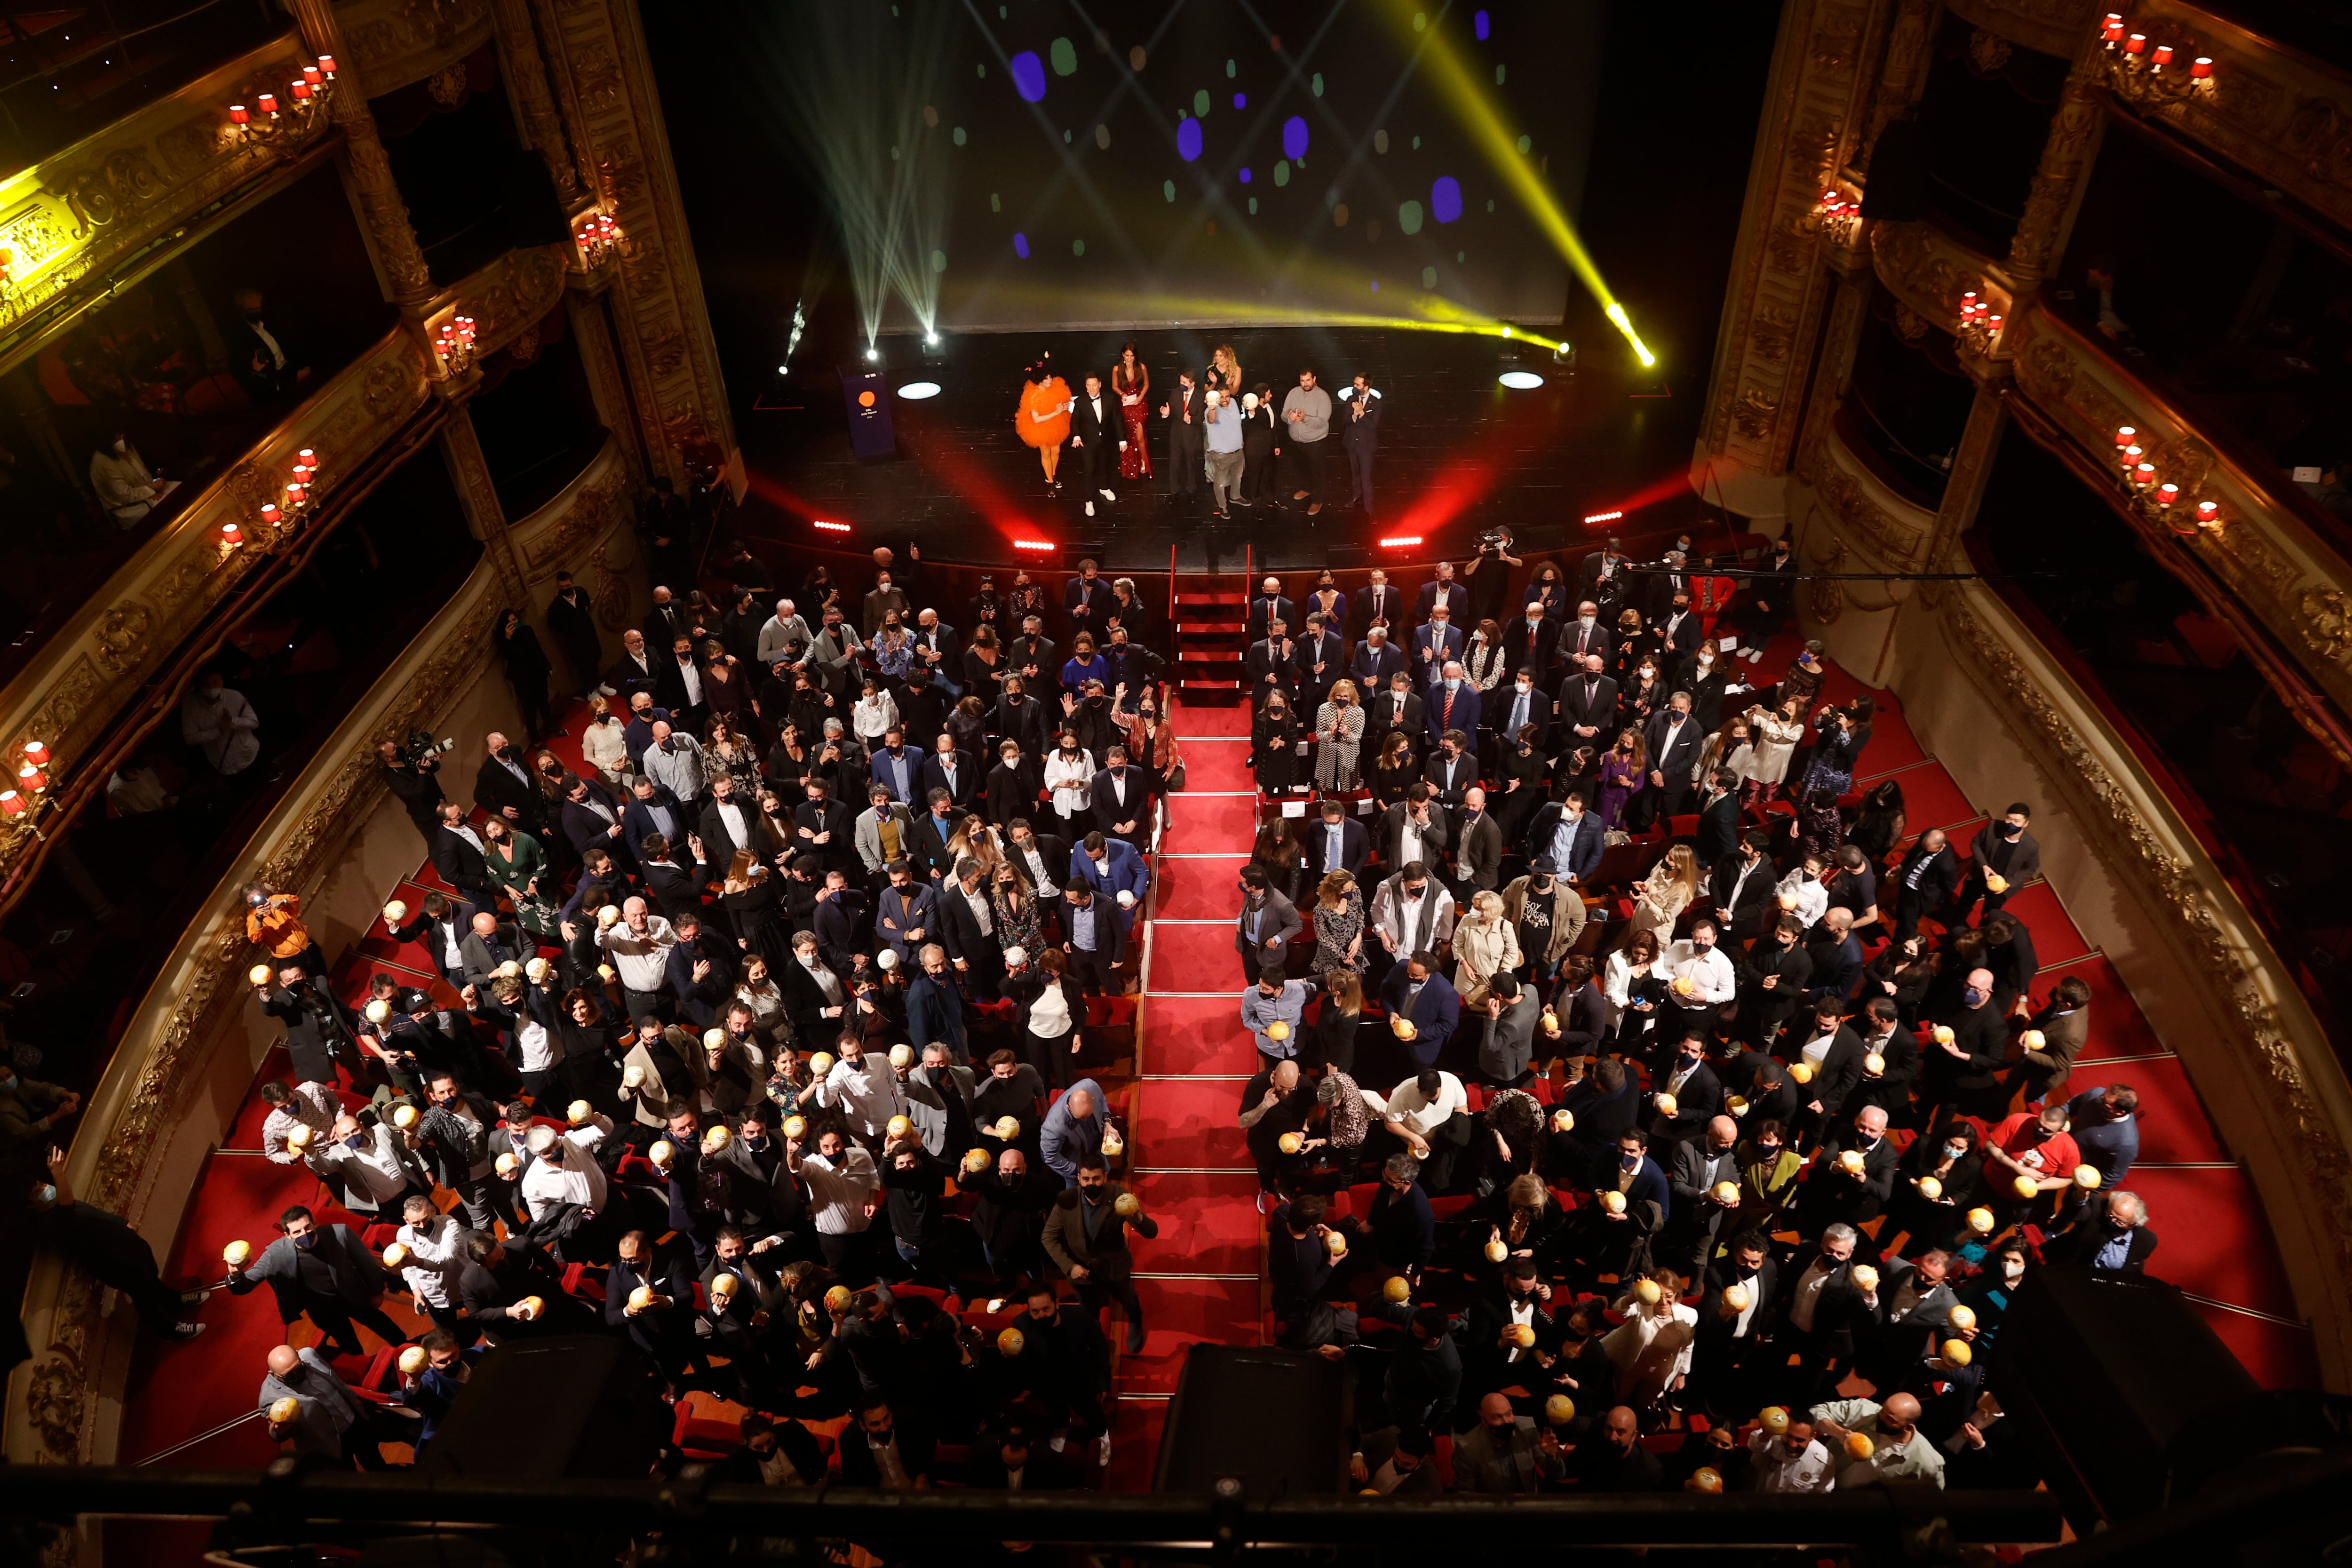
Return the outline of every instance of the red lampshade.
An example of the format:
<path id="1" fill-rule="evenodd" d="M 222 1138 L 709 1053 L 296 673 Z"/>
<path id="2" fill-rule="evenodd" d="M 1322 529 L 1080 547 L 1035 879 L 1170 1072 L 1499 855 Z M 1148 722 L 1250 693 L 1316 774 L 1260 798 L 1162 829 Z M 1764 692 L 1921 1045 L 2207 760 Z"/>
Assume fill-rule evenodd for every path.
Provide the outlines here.
<path id="1" fill-rule="evenodd" d="M 49 759 L 50 752 L 45 743 L 35 738 L 26 742 L 24 747 L 24 754 L 28 761 L 37 764 L 45 765 Z"/>
<path id="2" fill-rule="evenodd" d="M 2117 427 L 2115 439 L 2117 448 L 2129 447 L 2136 437 L 2136 430 L 2134 426 L 2125 426 Z"/>
<path id="3" fill-rule="evenodd" d="M 2158 487 L 2157 496 L 2158 505 L 2168 508 L 2176 502 L 2179 498 L 2179 487 L 2175 484 L 2168 482 Z"/>
<path id="4" fill-rule="evenodd" d="M 2212 60 L 2207 57 L 2199 57 L 2193 60 L 2190 68 L 2190 77 L 2195 79 L 2209 79 L 2212 74 Z"/>
<path id="5" fill-rule="evenodd" d="M 18 777 L 21 788 L 27 792 L 36 793 L 45 789 L 47 782 L 45 775 L 37 766 L 28 763 L 19 770 Z"/>
<path id="6" fill-rule="evenodd" d="M 0 812 L 9 816 L 20 816 L 26 810 L 26 803 L 16 790 L 0 791 Z"/>
<path id="7" fill-rule="evenodd" d="M 278 100 L 274 94 L 263 93 L 257 98 L 257 105 L 263 113 L 274 116 L 278 113 Z"/>
<path id="8" fill-rule="evenodd" d="M 2105 40 L 2111 43 L 2120 41 L 2125 36 L 2126 26 L 2120 14 L 2110 13 L 2105 16 L 2103 26 L 2103 36 Z"/>
<path id="9" fill-rule="evenodd" d="M 298 79 L 289 82 L 289 90 L 293 98 L 298 100 L 304 100 L 310 99 L 311 92 L 310 86 L 307 81 Z"/>
<path id="10" fill-rule="evenodd" d="M 2143 451 L 2141 447 L 2135 444 L 2125 447 L 2121 455 L 2122 466 L 2127 473 L 2139 463 Z"/>
<path id="11" fill-rule="evenodd" d="M 2218 504 L 2210 500 L 2198 502 L 2196 510 L 2197 521 L 2201 525 L 2210 525 L 2218 521 Z"/>
<path id="12" fill-rule="evenodd" d="M 2154 51 L 2153 56 L 2154 64 L 2160 68 L 2170 64 L 2173 57 L 2173 48 L 2168 46 L 2158 46 Z"/>
<path id="13" fill-rule="evenodd" d="M 318 59 L 318 68 L 331 79 L 334 77 L 337 68 L 333 58 L 330 55 L 321 55 Z"/>
<path id="14" fill-rule="evenodd" d="M 2126 53 L 2137 55 L 2145 53 L 2147 47 L 2146 35 L 2135 33 L 2129 36 L 2126 42 Z"/>
<path id="15" fill-rule="evenodd" d="M 298 461 L 305 467 L 315 469 L 317 466 L 314 449 L 305 448 L 299 450 L 296 455 Z"/>
<path id="16" fill-rule="evenodd" d="M 243 104 L 230 105 L 229 115 L 232 124 L 242 125 L 249 123 L 249 112 Z"/>
<path id="17" fill-rule="evenodd" d="M 243 543 L 243 536 L 240 527 L 236 521 L 232 521 L 223 524 L 219 531 L 225 543 L 234 546 Z"/>
<path id="18" fill-rule="evenodd" d="M 2000 314 L 1990 314 L 1987 323 L 1992 332 L 1997 333 L 2000 331 L 2004 319 Z"/>
<path id="19" fill-rule="evenodd" d="M 2132 478 L 2135 484 L 2144 487 L 2155 483 L 2156 470 L 2152 463 L 2142 461 L 2136 466 L 2132 471 Z"/>
<path id="20" fill-rule="evenodd" d="M 302 75 L 305 82 L 314 87 L 320 84 L 322 79 L 320 67 L 314 65 L 304 66 Z"/>
<path id="21" fill-rule="evenodd" d="M 280 515 L 279 508 L 274 503 L 264 503 L 260 510 L 260 521 L 266 525 L 274 529 L 279 521 Z"/>

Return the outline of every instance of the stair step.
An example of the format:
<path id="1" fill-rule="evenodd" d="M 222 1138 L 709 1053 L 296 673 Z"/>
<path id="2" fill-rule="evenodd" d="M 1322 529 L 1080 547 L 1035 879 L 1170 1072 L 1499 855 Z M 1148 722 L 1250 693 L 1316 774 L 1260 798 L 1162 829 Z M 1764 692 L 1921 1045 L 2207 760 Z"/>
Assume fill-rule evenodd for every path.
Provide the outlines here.
<path id="1" fill-rule="evenodd" d="M 1197 605 L 1203 606 L 1231 605 L 1239 607 L 1246 605 L 1247 595 L 1237 592 L 1186 592 L 1179 591 L 1175 601 L 1179 607 Z"/>

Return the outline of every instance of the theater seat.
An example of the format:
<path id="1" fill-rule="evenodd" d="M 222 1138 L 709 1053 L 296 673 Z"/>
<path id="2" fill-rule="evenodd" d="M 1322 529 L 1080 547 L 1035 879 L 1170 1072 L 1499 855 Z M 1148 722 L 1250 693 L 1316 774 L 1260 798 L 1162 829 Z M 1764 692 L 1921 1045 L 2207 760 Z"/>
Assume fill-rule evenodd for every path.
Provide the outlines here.
<path id="1" fill-rule="evenodd" d="M 690 1461 L 711 1462 L 725 1458 L 741 1446 L 739 1422 L 696 1416 L 688 1403 L 682 1400 L 677 1406 L 672 1442 Z"/>

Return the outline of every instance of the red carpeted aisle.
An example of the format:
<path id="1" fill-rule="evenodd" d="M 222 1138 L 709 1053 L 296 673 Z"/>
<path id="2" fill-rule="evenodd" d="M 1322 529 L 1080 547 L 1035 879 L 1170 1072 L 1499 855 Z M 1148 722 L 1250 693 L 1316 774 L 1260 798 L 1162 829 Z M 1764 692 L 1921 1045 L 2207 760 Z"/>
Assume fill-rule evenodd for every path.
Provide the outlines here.
<path id="1" fill-rule="evenodd" d="M 1192 1343 L 1259 1342 L 1263 1243 L 1255 1176 L 1236 1120 L 1241 1090 L 1256 1067 L 1255 1054 L 1239 1026 L 1240 962 L 1233 948 L 1234 878 L 1255 837 L 1255 792 L 1246 768 L 1245 710 L 1237 709 L 1178 709 L 1174 715 L 1187 761 L 1188 790 L 1171 798 L 1170 824 L 1157 864 L 1138 1031 L 1132 1184 L 1161 1226 L 1159 1240 L 1137 1245 L 1137 1281 L 1149 1331 L 1141 1354 L 1121 1356 L 1117 1377 L 1124 1432 L 1112 1481 L 1122 1489 L 1148 1485 L 1150 1446 Z"/>

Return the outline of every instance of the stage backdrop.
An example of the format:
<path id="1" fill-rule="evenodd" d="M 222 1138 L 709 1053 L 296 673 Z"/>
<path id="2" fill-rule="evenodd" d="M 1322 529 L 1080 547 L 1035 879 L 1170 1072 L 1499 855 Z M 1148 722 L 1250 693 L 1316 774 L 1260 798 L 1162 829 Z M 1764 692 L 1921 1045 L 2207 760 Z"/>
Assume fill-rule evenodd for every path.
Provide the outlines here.
<path id="1" fill-rule="evenodd" d="M 1558 322 L 1570 275 L 1473 134 L 1463 98 L 1486 106 L 1505 155 L 1527 163 L 1571 219 L 1581 202 L 1602 36 L 1599 0 L 1205 0 L 1081 8 L 1059 0 L 791 0 L 713 7 L 714 37 L 749 46 L 717 75 L 750 77 L 784 149 L 827 190 L 860 290 L 877 302 L 882 331 L 906 331 L 926 311 L 945 331 L 1483 318 Z M 1464 62 L 1466 89 L 1447 89 L 1431 57 L 1441 42 Z"/>

